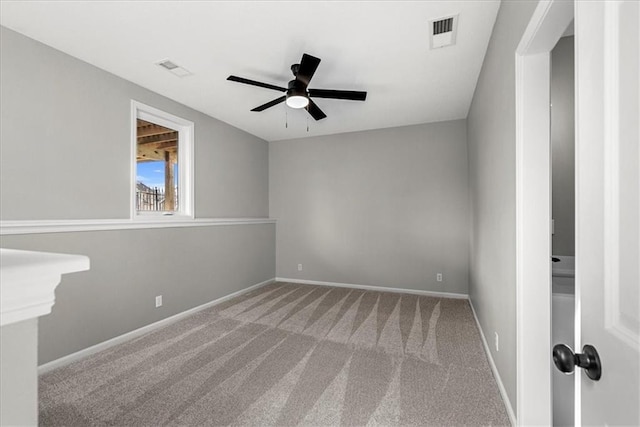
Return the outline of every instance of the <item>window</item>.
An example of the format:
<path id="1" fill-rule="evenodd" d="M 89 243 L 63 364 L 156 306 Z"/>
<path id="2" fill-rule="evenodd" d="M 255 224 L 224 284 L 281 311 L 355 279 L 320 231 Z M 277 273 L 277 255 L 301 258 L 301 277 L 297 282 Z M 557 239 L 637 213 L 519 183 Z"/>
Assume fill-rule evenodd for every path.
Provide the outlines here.
<path id="1" fill-rule="evenodd" d="M 132 218 L 142 218 L 170 216 L 193 218 L 193 123 L 132 100 Z"/>

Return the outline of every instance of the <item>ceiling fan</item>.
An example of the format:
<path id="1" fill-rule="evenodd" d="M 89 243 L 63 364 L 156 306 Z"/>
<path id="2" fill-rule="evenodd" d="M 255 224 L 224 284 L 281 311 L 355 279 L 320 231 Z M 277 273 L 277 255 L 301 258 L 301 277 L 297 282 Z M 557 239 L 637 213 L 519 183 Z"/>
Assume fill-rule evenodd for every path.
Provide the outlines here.
<path id="1" fill-rule="evenodd" d="M 303 55 L 300 63 L 291 65 L 291 70 L 295 78 L 288 83 L 288 88 L 281 87 L 236 76 L 230 75 L 226 80 L 257 86 L 282 92 L 286 92 L 286 94 L 269 102 L 250 110 L 259 112 L 276 105 L 285 102 L 287 106 L 297 109 L 305 108 L 312 117 L 316 120 L 321 120 L 327 116 L 310 98 L 324 98 L 348 100 L 364 101 L 368 92 L 324 89 L 312 89 L 308 88 L 309 83 L 315 72 L 321 60 L 305 53 Z"/>

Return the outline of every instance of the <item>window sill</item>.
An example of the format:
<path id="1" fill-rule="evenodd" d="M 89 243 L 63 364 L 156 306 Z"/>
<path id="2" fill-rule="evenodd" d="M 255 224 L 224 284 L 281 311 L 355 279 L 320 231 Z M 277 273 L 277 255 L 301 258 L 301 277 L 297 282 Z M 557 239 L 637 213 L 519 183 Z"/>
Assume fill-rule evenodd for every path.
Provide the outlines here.
<path id="1" fill-rule="evenodd" d="M 133 221 L 139 222 L 140 221 L 193 221 L 195 220 L 194 216 L 181 213 L 177 212 L 162 212 L 144 211 L 140 213 L 136 212 L 133 217 Z"/>
<path id="2" fill-rule="evenodd" d="M 0 221 L 0 235 L 12 235 L 93 231 L 123 230 L 132 229 L 171 228 L 238 225 L 275 224 L 276 220 L 267 218 L 200 218 L 196 219 L 173 216 L 162 217 L 151 217 L 131 219 L 114 219 L 110 220 L 100 219 L 74 220 L 50 220 Z"/>

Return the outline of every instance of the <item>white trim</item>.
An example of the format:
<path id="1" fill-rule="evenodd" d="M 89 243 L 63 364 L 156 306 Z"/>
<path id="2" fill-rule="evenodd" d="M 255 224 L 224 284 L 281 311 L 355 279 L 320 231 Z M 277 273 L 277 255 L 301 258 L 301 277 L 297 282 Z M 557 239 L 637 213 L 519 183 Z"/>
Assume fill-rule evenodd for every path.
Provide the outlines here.
<path id="1" fill-rule="evenodd" d="M 38 374 L 41 375 L 57 368 L 62 367 L 114 346 L 138 337 L 168 325 L 202 310 L 206 309 L 263 286 L 273 283 L 276 279 L 270 279 L 241 290 L 185 311 L 142 327 L 71 354 L 38 366 Z"/>
<path id="2" fill-rule="evenodd" d="M 0 221 L 0 235 L 36 234 L 43 233 L 50 233 L 96 231 L 138 229 L 192 227 L 234 225 L 274 224 L 277 220 L 266 218 L 215 218 L 185 219 L 173 218 L 164 220 L 156 218 L 148 218 L 144 220 L 118 219 L 59 220 L 31 221 Z"/>
<path id="3" fill-rule="evenodd" d="M 551 401 L 551 374 L 549 360 L 551 352 L 551 245 L 550 220 L 551 216 L 550 193 L 550 144 L 549 137 L 550 127 L 549 110 L 550 60 L 549 53 L 540 53 L 532 55 L 517 56 L 516 63 L 517 81 L 517 106 L 516 165 L 517 176 L 516 193 L 516 297 L 517 307 L 517 412 L 521 425 L 550 425 L 552 420 Z"/>
<path id="4" fill-rule="evenodd" d="M 581 258 L 582 237 L 579 226 L 580 220 L 581 189 L 579 175 L 579 171 L 583 168 L 580 156 L 580 149 L 582 139 L 580 123 L 581 113 L 580 108 L 584 95 L 580 89 L 581 75 L 584 71 L 578 60 L 585 60 L 580 54 L 583 50 L 583 43 L 591 44 L 589 40 L 585 41 L 581 35 L 585 30 L 591 33 L 593 24 L 582 18 L 584 7 L 576 6 L 574 18 L 574 91 L 575 95 L 574 110 L 575 117 L 574 128 L 575 139 L 574 166 L 576 177 L 574 186 L 575 196 L 575 224 L 574 229 L 575 235 L 574 286 L 575 305 L 574 312 L 574 349 L 582 349 L 582 309 L 581 280 L 582 271 L 578 267 L 578 262 Z M 582 426 L 582 375 L 574 375 L 574 426 Z"/>
<path id="5" fill-rule="evenodd" d="M 487 341 L 482 329 L 474 307 L 471 300 L 469 302 L 477 326 L 479 330 L 483 345 L 491 368 L 507 411 L 508 416 L 512 426 L 517 425 L 517 419 L 513 410 L 513 407 L 503 383 L 496 365 L 494 361 Z"/>
<path id="6" fill-rule="evenodd" d="M 170 221 L 174 218 L 194 219 L 194 211 L 194 123 L 187 120 L 131 99 L 131 193 L 130 204 L 131 218 L 145 221 L 150 217 L 157 219 L 164 219 Z M 178 131 L 178 156 L 179 162 L 178 175 L 178 187 L 179 207 L 178 211 L 172 213 L 164 212 L 147 212 L 137 213 L 136 204 L 137 163 L 136 159 L 137 153 L 137 122 L 138 118 Z"/>
<path id="7" fill-rule="evenodd" d="M 559 0 L 540 0 L 515 52 L 516 72 L 516 256 L 517 379 L 516 404 L 518 425 L 552 425 L 551 376 L 551 275 L 550 258 L 551 254 L 550 123 L 549 105 L 550 73 L 550 53 L 572 20 L 574 13 L 574 2 Z"/>
<path id="8" fill-rule="evenodd" d="M 540 0 L 536 9 L 533 14 L 516 50 L 516 55 L 529 55 L 541 53 L 548 53 L 554 48 L 558 41 L 563 35 L 573 18 L 573 1 L 561 0 Z"/>
<path id="9" fill-rule="evenodd" d="M 620 151 L 619 109 L 620 95 L 619 69 L 620 63 L 620 36 L 619 31 L 620 9 L 621 1 L 609 1 L 604 4 L 604 70 L 605 92 L 604 119 L 605 136 L 603 140 L 604 150 L 604 195 L 605 199 L 604 206 L 604 310 L 605 328 L 632 348 L 638 348 L 640 342 L 637 333 L 621 318 L 620 299 L 620 190 L 621 186 L 619 161 Z"/>
<path id="10" fill-rule="evenodd" d="M 285 282 L 299 284 L 307 284 L 347 288 L 360 289 L 384 292 L 405 293 L 410 294 L 459 299 L 469 299 L 468 294 L 452 293 L 433 291 L 409 289 L 385 287 L 368 285 L 351 284 L 345 283 L 310 280 L 276 277 L 275 282 Z"/>

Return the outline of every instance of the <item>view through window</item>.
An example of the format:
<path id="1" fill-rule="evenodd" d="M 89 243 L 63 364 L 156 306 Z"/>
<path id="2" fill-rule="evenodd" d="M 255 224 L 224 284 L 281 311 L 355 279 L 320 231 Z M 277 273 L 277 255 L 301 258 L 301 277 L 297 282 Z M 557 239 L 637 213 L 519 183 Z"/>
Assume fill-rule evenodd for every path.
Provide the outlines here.
<path id="1" fill-rule="evenodd" d="M 138 118 L 136 138 L 137 142 L 136 159 L 136 211 L 141 212 L 163 212 L 172 213 L 179 210 L 178 159 L 178 149 L 179 131 L 144 120 Z"/>

